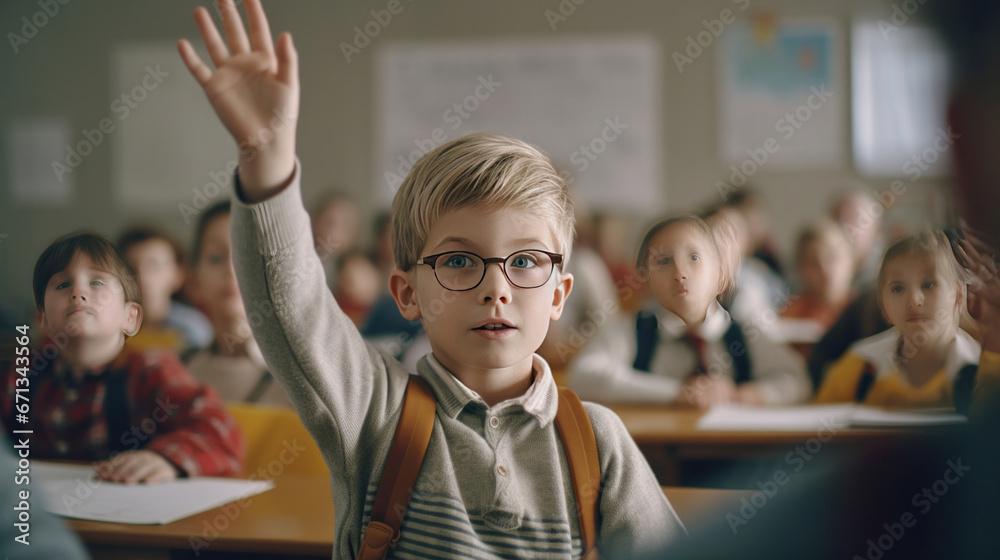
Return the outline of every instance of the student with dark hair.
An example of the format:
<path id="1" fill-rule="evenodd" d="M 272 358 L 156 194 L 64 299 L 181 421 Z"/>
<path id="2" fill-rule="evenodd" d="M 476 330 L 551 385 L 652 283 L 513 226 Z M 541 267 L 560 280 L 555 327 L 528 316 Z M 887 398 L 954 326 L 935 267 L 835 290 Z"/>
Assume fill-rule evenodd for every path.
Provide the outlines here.
<path id="1" fill-rule="evenodd" d="M 41 334 L 32 338 L 44 343 L 30 361 L 21 355 L 3 373 L 0 414 L 9 429 L 33 429 L 31 453 L 34 458 L 100 461 L 98 475 L 108 480 L 126 482 L 159 482 L 181 476 L 234 474 L 241 469 L 244 450 L 242 434 L 212 389 L 196 382 L 171 351 L 133 352 L 125 341 L 140 329 L 142 318 L 139 289 L 133 269 L 109 241 L 98 235 L 84 233 L 67 236 L 52 243 L 38 258 L 32 281 Z M 26 423 L 17 413 L 15 398 L 27 386 L 31 407 Z M 153 430 L 147 427 L 150 418 L 155 422 Z"/>

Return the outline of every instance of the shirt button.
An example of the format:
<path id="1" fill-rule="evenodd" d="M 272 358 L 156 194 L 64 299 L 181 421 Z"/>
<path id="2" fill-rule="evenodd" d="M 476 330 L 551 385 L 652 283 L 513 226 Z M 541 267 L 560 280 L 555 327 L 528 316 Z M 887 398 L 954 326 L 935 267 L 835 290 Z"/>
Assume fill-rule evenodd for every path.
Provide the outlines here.
<path id="1" fill-rule="evenodd" d="M 504 466 L 500 465 L 497 467 L 497 471 L 500 476 L 506 477 L 508 473 L 507 469 Z"/>
<path id="2" fill-rule="evenodd" d="M 500 423 L 500 421 L 498 417 L 494 416 L 490 418 L 489 422 L 491 427 L 495 429 L 499 427 Z"/>

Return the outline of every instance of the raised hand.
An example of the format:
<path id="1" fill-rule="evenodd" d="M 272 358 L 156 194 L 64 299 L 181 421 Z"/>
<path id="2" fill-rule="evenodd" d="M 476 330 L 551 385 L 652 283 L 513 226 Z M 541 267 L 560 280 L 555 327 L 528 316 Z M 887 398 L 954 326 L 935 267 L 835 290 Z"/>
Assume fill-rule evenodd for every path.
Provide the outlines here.
<path id="1" fill-rule="evenodd" d="M 186 39 L 178 41 L 178 50 L 188 69 L 203 88 L 215 112 L 236 141 L 239 152 L 239 174 L 244 197 L 250 201 L 263 200 L 286 184 L 295 170 L 295 136 L 299 103 L 298 58 L 289 33 L 282 33 L 278 38 L 276 50 L 272 40 L 267 19 L 259 0 L 245 0 L 250 34 L 248 38 L 238 11 L 232 0 L 217 0 L 229 47 L 222 39 L 208 11 L 203 7 L 196 8 L 194 15 L 205 45 L 216 68 L 214 73 L 200 58 Z"/>
<path id="2" fill-rule="evenodd" d="M 958 249 L 973 277 L 969 290 L 969 313 L 977 323 L 982 348 L 1000 354 L 1000 275 L 995 258 L 996 251 L 971 232 L 966 229 L 964 239 Z"/>

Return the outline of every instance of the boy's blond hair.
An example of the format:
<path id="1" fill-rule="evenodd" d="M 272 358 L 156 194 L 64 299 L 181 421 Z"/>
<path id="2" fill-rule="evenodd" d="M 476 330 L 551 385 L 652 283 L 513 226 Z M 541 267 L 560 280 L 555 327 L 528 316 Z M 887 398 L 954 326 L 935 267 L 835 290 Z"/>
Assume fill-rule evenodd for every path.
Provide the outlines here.
<path id="1" fill-rule="evenodd" d="M 557 245 L 556 251 L 563 255 L 563 267 L 569 258 L 574 234 L 574 212 L 566 183 L 542 152 L 522 141 L 493 134 L 473 133 L 444 144 L 422 156 L 407 175 L 395 196 L 392 207 L 392 239 L 395 264 L 400 270 L 409 271 L 420 258 L 432 225 L 444 214 L 464 207 L 479 206 L 486 210 L 521 209 L 538 216 L 551 226 Z"/>

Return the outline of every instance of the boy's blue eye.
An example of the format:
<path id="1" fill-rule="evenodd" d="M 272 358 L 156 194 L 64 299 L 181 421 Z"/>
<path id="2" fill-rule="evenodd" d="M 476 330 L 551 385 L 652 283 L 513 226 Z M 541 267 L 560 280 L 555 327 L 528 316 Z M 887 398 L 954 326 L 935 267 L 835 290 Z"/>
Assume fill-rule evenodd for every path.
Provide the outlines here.
<path id="1" fill-rule="evenodd" d="M 105 284 L 102 280 L 95 280 L 91 282 L 91 284 L 97 286 L 101 286 Z"/>
<path id="2" fill-rule="evenodd" d="M 474 261 L 469 256 L 462 254 L 454 254 L 446 257 L 442 265 L 449 268 L 464 268 L 474 266 Z"/>
<path id="3" fill-rule="evenodd" d="M 663 266 L 669 265 L 672 261 L 672 257 L 660 257 L 656 262 L 656 264 Z"/>
<path id="4" fill-rule="evenodd" d="M 694 261 L 698 261 L 700 260 L 700 256 L 696 254 L 692 254 L 694 255 L 691 255 L 691 260 Z"/>
<path id="5" fill-rule="evenodd" d="M 70 286 L 70 283 L 68 282 L 63 282 L 56 285 L 55 289 L 62 289 Z"/>
<path id="6" fill-rule="evenodd" d="M 891 292 L 896 294 L 904 292 L 902 286 L 893 286 L 890 290 Z"/>
<path id="7" fill-rule="evenodd" d="M 509 261 L 511 266 L 523 269 L 532 268 L 538 265 L 536 258 L 528 253 L 522 253 L 515 256 Z"/>
<path id="8" fill-rule="evenodd" d="M 929 289 L 927 290 L 934 288 L 936 284 L 933 282 L 928 282 L 923 285 L 923 289 Z"/>

